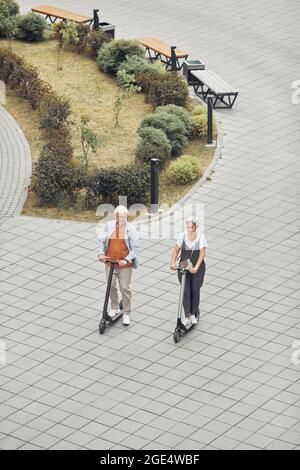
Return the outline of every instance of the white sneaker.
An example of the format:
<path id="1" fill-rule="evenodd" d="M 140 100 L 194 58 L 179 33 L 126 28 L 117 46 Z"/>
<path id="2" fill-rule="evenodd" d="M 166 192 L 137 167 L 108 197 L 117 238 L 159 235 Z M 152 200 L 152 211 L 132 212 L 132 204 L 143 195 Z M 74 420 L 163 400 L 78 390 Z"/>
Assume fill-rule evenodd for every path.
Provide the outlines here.
<path id="1" fill-rule="evenodd" d="M 190 325 L 191 321 L 191 317 L 184 317 L 181 321 L 183 325 L 184 326 L 186 327 Z"/>
<path id="2" fill-rule="evenodd" d="M 127 325 L 126 326 L 130 324 L 130 319 L 129 315 L 123 314 L 123 325 Z"/>
<path id="3" fill-rule="evenodd" d="M 193 325 L 197 324 L 197 320 L 198 321 L 196 317 L 194 316 L 196 315 L 191 315 L 191 321 Z"/>
<path id="4" fill-rule="evenodd" d="M 112 309 L 108 312 L 108 316 L 112 319 L 117 315 L 119 311 L 117 310 L 119 309 Z"/>

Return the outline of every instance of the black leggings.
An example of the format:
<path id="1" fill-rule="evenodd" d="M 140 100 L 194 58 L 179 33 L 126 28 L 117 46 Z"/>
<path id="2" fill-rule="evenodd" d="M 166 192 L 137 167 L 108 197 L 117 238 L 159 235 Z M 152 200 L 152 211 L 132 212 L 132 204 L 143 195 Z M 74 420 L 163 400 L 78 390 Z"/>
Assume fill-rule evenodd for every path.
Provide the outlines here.
<path id="1" fill-rule="evenodd" d="M 198 310 L 200 307 L 200 289 L 202 286 L 206 269 L 204 260 L 202 262 L 198 270 L 195 274 L 188 272 L 186 274 L 186 278 L 184 295 L 183 302 L 184 311 L 186 316 L 193 315 L 197 315 Z M 180 271 L 178 271 L 178 277 L 181 284 L 182 281 L 182 275 Z"/>

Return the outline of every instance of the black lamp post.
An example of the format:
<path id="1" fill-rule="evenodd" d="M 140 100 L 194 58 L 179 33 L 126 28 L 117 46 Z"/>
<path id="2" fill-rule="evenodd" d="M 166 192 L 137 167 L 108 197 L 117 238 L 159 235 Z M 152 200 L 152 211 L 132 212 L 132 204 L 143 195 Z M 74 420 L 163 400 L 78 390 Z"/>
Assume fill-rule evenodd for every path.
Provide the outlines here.
<path id="1" fill-rule="evenodd" d="M 177 60 L 176 51 L 175 53 L 176 46 L 171 46 L 171 69 L 172 71 L 176 71 L 177 69 Z"/>
<path id="2" fill-rule="evenodd" d="M 94 9 L 93 12 L 93 18 L 94 16 L 93 25 L 93 29 L 95 30 L 99 30 L 99 14 L 98 16 L 99 9 Z"/>
<path id="3" fill-rule="evenodd" d="M 212 145 L 213 143 L 213 104 L 212 99 L 213 99 L 212 95 L 208 95 L 207 100 L 207 145 Z"/>
<path id="4" fill-rule="evenodd" d="M 151 213 L 156 214 L 158 211 L 159 188 L 159 174 L 158 161 L 160 161 L 156 158 L 152 158 L 151 161 Z"/>

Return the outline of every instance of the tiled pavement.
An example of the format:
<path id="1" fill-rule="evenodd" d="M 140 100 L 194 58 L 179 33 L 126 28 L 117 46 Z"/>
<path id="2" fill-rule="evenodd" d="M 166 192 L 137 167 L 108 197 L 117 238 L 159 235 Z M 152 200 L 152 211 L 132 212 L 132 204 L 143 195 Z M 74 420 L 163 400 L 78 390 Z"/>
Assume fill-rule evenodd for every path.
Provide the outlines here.
<path id="1" fill-rule="evenodd" d="M 8 217 L 20 214 L 27 196 L 27 188 L 30 184 L 31 168 L 31 160 L 30 149 L 22 131 L 16 122 L 0 104 L 0 225 Z"/>
<path id="2" fill-rule="evenodd" d="M 92 225 L 20 217 L 7 220 L 1 231 L 0 291 L 1 335 L 7 346 L 7 366 L 0 368 L 1 400 L 0 448 L 82 448 L 93 449 L 134 448 L 289 449 L 300 448 L 299 364 L 291 362 L 299 356 L 292 343 L 300 339 L 299 318 L 298 184 L 299 174 L 296 157 L 299 152 L 299 107 L 291 104 L 291 82 L 300 78 L 297 60 L 297 15 L 300 11 L 296 1 L 212 1 L 206 9 L 207 2 L 189 0 L 172 8 L 172 1 L 136 2 L 117 1 L 102 7 L 105 19 L 115 22 L 119 36 L 158 35 L 204 59 L 210 66 L 241 91 L 234 109 L 220 112 L 225 136 L 223 154 L 211 181 L 197 191 L 191 198 L 205 204 L 205 228 L 209 243 L 206 280 L 203 288 L 201 320 L 197 328 L 175 345 L 172 338 L 175 320 L 178 285 L 168 266 L 172 241 L 142 241 L 141 266 L 134 276 L 134 312 L 132 325 L 125 331 L 120 323 L 100 337 L 97 330 L 98 316 L 103 300 L 105 280 L 95 259 L 95 229 Z M 51 1 L 82 12 L 91 12 L 93 1 Z"/>

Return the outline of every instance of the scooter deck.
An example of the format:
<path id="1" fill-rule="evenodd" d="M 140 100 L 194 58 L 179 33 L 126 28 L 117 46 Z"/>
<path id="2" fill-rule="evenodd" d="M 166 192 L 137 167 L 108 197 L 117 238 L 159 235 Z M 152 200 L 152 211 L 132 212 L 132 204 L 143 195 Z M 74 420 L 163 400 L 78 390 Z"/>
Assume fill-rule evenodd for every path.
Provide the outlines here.
<path id="1" fill-rule="evenodd" d="M 123 311 L 118 311 L 112 318 L 107 312 L 106 317 L 107 321 L 111 323 L 115 321 L 123 315 Z"/>

